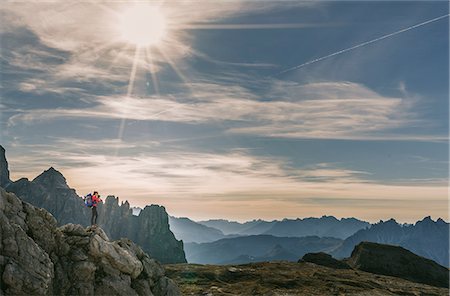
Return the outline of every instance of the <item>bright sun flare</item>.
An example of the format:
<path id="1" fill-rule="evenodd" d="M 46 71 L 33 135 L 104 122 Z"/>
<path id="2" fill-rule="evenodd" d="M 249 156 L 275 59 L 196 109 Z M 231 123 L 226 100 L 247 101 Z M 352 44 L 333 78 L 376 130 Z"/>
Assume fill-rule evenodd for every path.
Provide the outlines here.
<path id="1" fill-rule="evenodd" d="M 163 40 L 166 34 L 166 19 L 164 14 L 158 6 L 140 5 L 129 8 L 121 15 L 120 22 L 120 29 L 122 38 L 128 42 L 141 46 L 156 46 Z"/>

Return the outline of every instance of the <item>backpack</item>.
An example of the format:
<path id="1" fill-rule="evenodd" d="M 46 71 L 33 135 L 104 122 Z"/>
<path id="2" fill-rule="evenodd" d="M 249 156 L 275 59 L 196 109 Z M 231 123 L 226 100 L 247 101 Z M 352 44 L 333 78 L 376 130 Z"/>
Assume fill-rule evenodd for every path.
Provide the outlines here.
<path id="1" fill-rule="evenodd" d="M 94 203 L 93 202 L 92 198 L 92 194 L 90 193 L 84 197 L 84 201 L 86 206 L 88 207 L 92 207 Z"/>

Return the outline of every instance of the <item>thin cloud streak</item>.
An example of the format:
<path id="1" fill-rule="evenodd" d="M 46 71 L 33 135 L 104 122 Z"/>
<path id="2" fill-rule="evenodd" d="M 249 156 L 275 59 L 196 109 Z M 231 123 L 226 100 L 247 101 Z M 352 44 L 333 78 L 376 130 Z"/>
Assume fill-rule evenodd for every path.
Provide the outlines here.
<path id="1" fill-rule="evenodd" d="M 450 14 L 446 14 L 420 23 L 388 34 L 382 36 L 356 45 L 333 53 L 313 60 L 307 62 L 287 69 L 277 73 L 273 76 L 276 76 L 299 69 L 308 65 L 339 55 L 353 50 L 362 47 L 366 46 L 371 44 L 394 36 L 426 25 L 440 20 L 448 17 Z"/>
<path id="2" fill-rule="evenodd" d="M 268 23 L 264 24 L 201 24 L 191 23 L 193 24 L 184 25 L 180 27 L 180 29 L 201 30 L 256 30 L 279 29 L 293 29 L 310 28 L 327 27 L 336 26 L 340 24 L 330 24 L 322 23 L 318 24 L 298 23 L 278 23 L 272 24 Z"/>

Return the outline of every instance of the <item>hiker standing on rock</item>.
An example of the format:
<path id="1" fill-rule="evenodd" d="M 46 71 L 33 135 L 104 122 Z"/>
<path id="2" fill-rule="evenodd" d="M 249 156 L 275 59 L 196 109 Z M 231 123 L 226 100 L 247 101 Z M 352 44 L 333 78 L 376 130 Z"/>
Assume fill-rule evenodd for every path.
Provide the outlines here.
<path id="1" fill-rule="evenodd" d="M 103 201 L 100 198 L 100 196 L 97 191 L 94 191 L 93 195 L 92 196 L 92 212 L 91 221 L 91 225 L 96 225 L 98 215 L 97 212 L 97 204 Z"/>

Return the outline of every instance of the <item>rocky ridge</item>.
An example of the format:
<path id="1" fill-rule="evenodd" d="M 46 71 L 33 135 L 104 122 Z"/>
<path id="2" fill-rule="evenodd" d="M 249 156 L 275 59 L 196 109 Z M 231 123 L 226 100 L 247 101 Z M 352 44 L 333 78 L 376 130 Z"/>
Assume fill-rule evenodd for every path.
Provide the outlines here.
<path id="1" fill-rule="evenodd" d="M 137 216 L 133 215 L 132 209 L 127 201 L 123 202 L 119 205 L 119 197 L 108 196 L 103 204 L 99 206 L 99 218 L 98 223 L 110 237 L 115 238 L 126 237 L 138 244 L 153 257 L 158 259 L 161 263 L 185 263 L 186 261 L 183 245 L 183 241 L 177 240 L 171 230 L 169 224 L 168 216 L 165 207 L 153 204 L 145 207 Z"/>
<path id="2" fill-rule="evenodd" d="M 164 275 L 165 271 L 157 261 L 151 258 L 138 246 L 128 239 L 123 239 L 116 241 L 111 241 L 100 227 L 90 227 L 86 228 L 76 224 L 68 224 L 58 228 L 56 220 L 47 210 L 35 207 L 0 188 L 0 255 L 1 295 L 180 295 L 179 291 L 176 285 Z"/>

